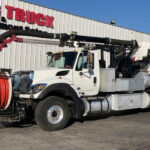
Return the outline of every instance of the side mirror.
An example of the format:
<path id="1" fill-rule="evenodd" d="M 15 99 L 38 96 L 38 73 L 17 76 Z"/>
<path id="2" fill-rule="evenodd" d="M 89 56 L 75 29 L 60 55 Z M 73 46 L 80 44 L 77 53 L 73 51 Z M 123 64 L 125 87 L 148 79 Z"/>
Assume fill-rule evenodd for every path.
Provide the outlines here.
<path id="1" fill-rule="evenodd" d="M 89 53 L 89 63 L 92 64 L 93 62 L 93 54 L 91 53 Z"/>
<path id="2" fill-rule="evenodd" d="M 93 68 L 93 60 L 94 62 L 93 57 L 93 53 L 89 53 L 88 56 L 88 66 L 89 70 L 92 70 Z"/>
<path id="3" fill-rule="evenodd" d="M 48 52 L 46 53 L 49 58 L 52 54 L 52 52 Z"/>

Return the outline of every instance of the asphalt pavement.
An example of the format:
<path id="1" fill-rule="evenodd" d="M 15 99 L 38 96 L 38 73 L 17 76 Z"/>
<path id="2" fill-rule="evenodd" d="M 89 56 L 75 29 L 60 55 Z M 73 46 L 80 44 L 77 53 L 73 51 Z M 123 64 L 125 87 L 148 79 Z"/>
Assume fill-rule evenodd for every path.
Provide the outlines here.
<path id="1" fill-rule="evenodd" d="M 41 129 L 35 124 L 30 123 L 16 124 L 10 124 L 4 127 L 0 124 L 0 150 L 102 150 L 150 150 L 150 110 L 144 112 L 134 111 L 133 112 L 120 114 L 119 116 L 113 115 L 109 117 L 105 118 L 94 118 L 96 119 L 87 118 L 81 121 L 82 122 L 77 121 L 71 124 L 66 128 L 60 131 L 50 132 L 46 132 Z"/>

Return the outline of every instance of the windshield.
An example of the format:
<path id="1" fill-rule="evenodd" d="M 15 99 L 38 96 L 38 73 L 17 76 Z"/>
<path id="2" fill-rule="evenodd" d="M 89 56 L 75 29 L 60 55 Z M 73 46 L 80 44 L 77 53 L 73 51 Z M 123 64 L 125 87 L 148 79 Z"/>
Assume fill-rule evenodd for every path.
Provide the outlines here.
<path id="1" fill-rule="evenodd" d="M 48 63 L 48 67 L 52 67 L 63 68 L 71 68 L 69 69 L 73 68 L 74 64 L 77 54 L 77 52 L 65 52 L 61 53 L 57 53 L 52 55 L 50 61 Z"/>

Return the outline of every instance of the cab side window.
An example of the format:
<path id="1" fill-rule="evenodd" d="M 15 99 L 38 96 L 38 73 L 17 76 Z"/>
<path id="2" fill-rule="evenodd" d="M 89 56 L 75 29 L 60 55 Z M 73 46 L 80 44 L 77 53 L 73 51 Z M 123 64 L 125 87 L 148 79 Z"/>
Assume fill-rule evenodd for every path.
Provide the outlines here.
<path id="1" fill-rule="evenodd" d="M 92 68 L 94 68 L 94 54 L 92 55 L 93 61 L 93 62 L 91 65 L 89 62 L 89 54 L 86 50 L 86 52 L 80 53 L 76 67 L 76 70 L 79 71 L 81 71 L 84 67 L 84 69 L 88 69 L 90 64 L 91 66 L 92 64 Z"/>
<path id="2" fill-rule="evenodd" d="M 82 63 L 82 55 L 84 54 L 80 53 L 76 67 L 77 72 L 78 71 L 81 71 L 83 66 Z"/>

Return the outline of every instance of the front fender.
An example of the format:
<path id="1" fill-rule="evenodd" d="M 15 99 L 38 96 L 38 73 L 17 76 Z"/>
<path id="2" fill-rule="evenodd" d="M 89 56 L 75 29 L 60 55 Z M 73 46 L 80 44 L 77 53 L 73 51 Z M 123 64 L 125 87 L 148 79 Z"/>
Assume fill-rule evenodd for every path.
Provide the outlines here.
<path id="1" fill-rule="evenodd" d="M 78 119 L 82 117 L 84 113 L 85 107 L 84 109 L 84 104 L 82 100 L 79 95 L 79 94 L 73 86 L 65 83 L 58 83 L 50 85 L 46 88 L 46 89 L 41 92 L 39 96 L 39 99 L 42 99 L 48 95 L 48 94 L 53 92 L 57 90 L 63 90 L 63 91 L 65 95 L 66 96 L 67 96 L 71 97 L 74 102 L 75 106 L 75 118 L 79 118 Z"/>

